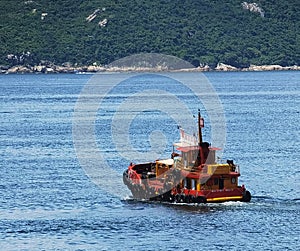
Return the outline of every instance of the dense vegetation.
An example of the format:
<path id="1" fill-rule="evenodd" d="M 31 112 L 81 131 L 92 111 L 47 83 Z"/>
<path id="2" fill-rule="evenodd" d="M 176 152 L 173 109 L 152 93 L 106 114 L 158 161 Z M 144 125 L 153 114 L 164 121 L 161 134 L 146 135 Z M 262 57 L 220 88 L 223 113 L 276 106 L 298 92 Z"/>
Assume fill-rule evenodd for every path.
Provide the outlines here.
<path id="1" fill-rule="evenodd" d="M 37 64 L 44 60 L 59 64 L 68 63 L 82 65 L 87 65 L 96 62 L 100 64 L 107 64 L 117 59 L 137 53 L 146 52 L 162 53 L 176 56 L 197 65 L 202 64 L 214 65 L 220 62 L 240 67 L 244 67 L 253 64 L 259 65 L 263 64 L 300 65 L 300 36 L 299 32 L 300 22 L 300 1 L 292 1 L 258 0 L 255 2 L 264 10 L 264 16 L 259 13 L 243 9 L 242 1 L 236 0 L 223 1 L 213 0 L 77 0 L 35 0 L 31 1 L 17 0 L 0 0 L 0 64 Z M 89 22 L 85 19 L 97 9 L 99 9 L 94 19 Z M 100 21 L 104 21 L 102 26 L 98 25 Z"/>

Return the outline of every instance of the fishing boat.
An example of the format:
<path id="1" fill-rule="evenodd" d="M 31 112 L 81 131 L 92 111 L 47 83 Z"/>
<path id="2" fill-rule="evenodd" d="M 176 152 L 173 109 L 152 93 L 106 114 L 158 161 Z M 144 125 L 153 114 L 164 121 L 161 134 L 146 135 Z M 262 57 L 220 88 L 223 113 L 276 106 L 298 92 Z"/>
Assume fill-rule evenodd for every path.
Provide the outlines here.
<path id="1" fill-rule="evenodd" d="M 220 149 L 212 146 L 207 142 L 203 142 L 202 137 L 202 129 L 204 126 L 204 120 L 198 110 L 198 137 L 186 134 L 182 128 L 180 128 L 180 141 L 174 144 L 173 151 L 169 159 L 156 160 L 151 162 L 141 163 L 135 164 L 131 162 L 123 174 L 123 182 L 130 190 L 134 199 L 175 203 L 214 203 L 232 201 L 250 202 L 251 198 L 251 193 L 246 189 L 244 185 L 239 185 L 238 180 L 240 176 L 240 171 L 239 166 L 234 163 L 233 160 L 221 161 L 217 162 L 216 153 Z"/>

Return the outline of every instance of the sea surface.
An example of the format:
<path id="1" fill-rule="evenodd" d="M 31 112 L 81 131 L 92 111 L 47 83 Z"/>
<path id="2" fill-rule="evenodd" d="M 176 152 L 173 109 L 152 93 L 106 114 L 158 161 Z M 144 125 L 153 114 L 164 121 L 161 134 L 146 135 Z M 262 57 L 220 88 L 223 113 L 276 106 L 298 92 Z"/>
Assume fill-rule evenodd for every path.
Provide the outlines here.
<path id="1" fill-rule="evenodd" d="M 174 94 L 195 116 L 199 107 L 205 119 L 204 138 L 210 142 L 210 129 L 214 127 L 209 115 L 215 107 L 206 107 L 200 102 L 206 92 L 196 93 L 188 89 L 189 84 L 198 79 L 200 73 L 176 73 L 167 77 L 159 74 L 127 74 L 123 73 L 94 75 L 85 74 L 13 75 L 0 75 L 0 250 L 296 250 L 300 249 L 300 72 L 213 72 L 205 73 L 207 80 L 214 89 L 223 110 L 220 116 L 225 118 L 226 140 L 221 158 L 234 160 L 241 168 L 240 184 L 244 184 L 252 194 L 251 203 L 231 202 L 197 205 L 151 203 L 132 200 L 130 193 L 122 183 L 122 174 L 137 152 L 146 158 L 153 149 L 159 149 L 160 158 L 169 157 L 172 150 L 172 142 L 179 140 L 178 122 L 183 110 L 176 108 L 175 101 L 170 101 Z M 165 149 L 156 144 L 155 137 L 164 139 Z M 95 89 L 83 89 L 92 83 Z M 179 120 L 182 127 L 189 127 Z M 81 127 L 75 128 L 76 120 Z M 111 89 L 102 87 L 111 85 Z M 110 170 L 113 175 L 106 174 Z"/>

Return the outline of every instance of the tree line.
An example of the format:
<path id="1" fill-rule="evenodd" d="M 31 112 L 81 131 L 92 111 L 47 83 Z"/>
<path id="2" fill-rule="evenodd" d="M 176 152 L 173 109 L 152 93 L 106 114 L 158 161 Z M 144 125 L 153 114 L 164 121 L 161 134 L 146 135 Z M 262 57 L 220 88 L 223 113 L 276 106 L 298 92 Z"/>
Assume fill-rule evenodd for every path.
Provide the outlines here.
<path id="1" fill-rule="evenodd" d="M 219 62 L 232 65 L 236 67 L 246 67 L 250 65 L 277 64 L 284 66 L 299 65 L 300 59 L 299 15 L 300 11 L 300 4 L 296 1 L 256 1 L 257 5 L 263 9 L 264 15 L 242 8 L 243 1 L 232 0 L 228 1 L 206 0 L 155 0 L 151 1 L 141 0 L 69 0 L 19 1 L 1 0 L 0 5 L 0 65 L 14 65 L 18 64 L 37 65 L 45 61 L 60 65 L 67 62 L 74 65 L 87 65 L 95 63 L 103 66 L 123 57 L 138 53 L 161 53 L 176 56 L 189 62 L 196 66 L 203 65 L 215 66 Z"/>

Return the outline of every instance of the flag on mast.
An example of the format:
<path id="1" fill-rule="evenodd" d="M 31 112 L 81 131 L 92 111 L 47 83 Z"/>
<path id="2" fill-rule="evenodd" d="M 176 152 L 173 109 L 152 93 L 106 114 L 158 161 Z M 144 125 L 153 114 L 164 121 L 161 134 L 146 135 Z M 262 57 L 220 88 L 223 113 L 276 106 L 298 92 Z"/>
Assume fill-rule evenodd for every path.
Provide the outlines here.
<path id="1" fill-rule="evenodd" d="M 204 118 L 201 117 L 200 120 L 200 127 L 203 128 L 204 128 Z"/>

